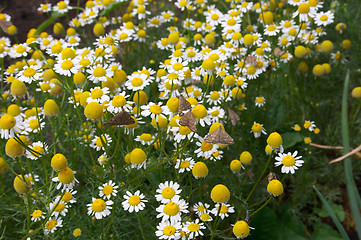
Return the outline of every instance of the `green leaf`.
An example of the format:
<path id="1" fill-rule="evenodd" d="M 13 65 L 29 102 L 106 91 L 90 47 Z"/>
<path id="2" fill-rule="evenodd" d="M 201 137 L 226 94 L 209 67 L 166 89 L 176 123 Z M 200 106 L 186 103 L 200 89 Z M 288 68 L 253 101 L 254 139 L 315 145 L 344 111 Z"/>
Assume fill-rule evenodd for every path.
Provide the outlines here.
<path id="1" fill-rule="evenodd" d="M 324 223 L 320 222 L 316 222 L 313 227 L 315 229 L 309 238 L 309 240 L 321 240 L 325 239 L 330 240 L 337 240 L 342 239 L 341 235 L 335 230 L 330 226 Z"/>
<path id="2" fill-rule="evenodd" d="M 335 213 L 337 217 L 340 221 L 343 221 L 345 217 L 345 213 L 343 209 L 342 205 L 339 205 L 334 203 L 330 201 L 327 201 L 331 208 Z M 323 207 L 321 208 L 316 208 L 315 207 L 314 212 L 321 217 L 328 217 L 330 216 L 327 210 L 323 204 Z"/>
<path id="3" fill-rule="evenodd" d="M 249 239 L 268 239 L 280 239 L 286 240 L 290 239 L 295 240 L 306 240 L 304 227 L 301 221 L 294 215 L 290 213 L 288 204 L 284 204 L 286 205 L 281 209 L 281 214 L 276 214 L 270 207 L 266 207 L 256 214 L 252 220 L 250 226 L 255 228 L 255 230 L 251 232 Z"/>
<path id="4" fill-rule="evenodd" d="M 283 142 L 283 147 L 286 149 L 293 146 L 298 143 L 303 141 L 303 137 L 299 133 L 295 132 L 287 132 L 282 134 L 281 134 Z"/>
<path id="5" fill-rule="evenodd" d="M 275 239 L 279 239 L 280 236 L 279 231 L 279 225 L 277 221 L 278 221 L 276 214 L 272 209 L 266 206 L 260 211 L 256 214 L 250 223 L 250 226 L 255 228 L 255 230 L 251 230 L 250 234 L 252 234 L 247 238 L 250 239 L 264 240 Z"/>
<path id="6" fill-rule="evenodd" d="M 318 196 L 322 202 L 336 226 L 339 232 L 342 236 L 343 239 L 347 239 L 348 240 L 349 238 L 346 232 L 341 224 L 337 218 L 334 212 L 331 208 L 330 206 L 323 196 L 321 192 L 320 193 L 316 186 L 313 186 L 313 188 Z"/>

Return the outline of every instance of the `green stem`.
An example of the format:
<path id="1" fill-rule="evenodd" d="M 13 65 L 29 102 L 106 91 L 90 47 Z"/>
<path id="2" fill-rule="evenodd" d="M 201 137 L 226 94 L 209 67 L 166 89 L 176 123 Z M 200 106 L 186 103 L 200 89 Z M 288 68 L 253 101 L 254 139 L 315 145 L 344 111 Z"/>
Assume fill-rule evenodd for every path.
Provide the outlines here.
<path id="1" fill-rule="evenodd" d="M 258 186 L 267 170 L 272 158 L 272 155 L 274 154 L 270 154 L 267 162 L 264 168 L 262 173 L 259 177 L 257 181 L 250 192 L 245 200 L 245 202 L 249 202 L 248 201 L 256 188 Z"/>

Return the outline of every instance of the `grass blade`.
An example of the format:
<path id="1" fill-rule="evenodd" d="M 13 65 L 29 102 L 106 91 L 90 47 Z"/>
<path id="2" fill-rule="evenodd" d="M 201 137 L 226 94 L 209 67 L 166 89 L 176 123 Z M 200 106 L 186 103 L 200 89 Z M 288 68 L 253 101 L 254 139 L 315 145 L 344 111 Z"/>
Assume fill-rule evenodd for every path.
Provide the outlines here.
<path id="1" fill-rule="evenodd" d="M 352 166 L 351 158 L 349 157 L 344 160 L 344 172 L 345 174 L 347 191 L 349 199 L 351 211 L 354 219 L 357 232 L 360 240 L 361 238 L 361 218 L 359 208 L 357 204 L 357 200 L 358 196 L 355 194 L 359 194 L 355 191 L 356 187 L 355 182 L 353 177 Z M 348 118 L 348 104 L 347 100 L 349 92 L 349 78 L 350 72 L 348 69 L 346 76 L 344 84 L 342 100 L 341 118 L 342 130 L 342 139 L 344 150 L 344 154 L 350 151 L 349 139 Z"/>
<path id="2" fill-rule="evenodd" d="M 324 205 L 326 209 L 336 226 L 336 227 L 341 235 L 343 239 L 348 240 L 349 240 L 349 238 L 346 232 L 340 222 L 336 216 L 334 212 L 326 200 L 323 196 L 321 192 L 317 189 L 317 187 L 313 185 L 313 188 L 320 199 Z"/>

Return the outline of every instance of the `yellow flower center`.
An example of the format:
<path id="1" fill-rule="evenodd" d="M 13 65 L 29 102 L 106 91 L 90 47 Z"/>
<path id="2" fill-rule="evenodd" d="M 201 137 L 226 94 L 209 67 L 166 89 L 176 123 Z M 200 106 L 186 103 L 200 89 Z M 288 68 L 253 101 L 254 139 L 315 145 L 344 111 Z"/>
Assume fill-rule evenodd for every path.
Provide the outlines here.
<path id="1" fill-rule="evenodd" d="M 64 9 L 68 6 L 67 5 L 64 1 L 60 1 L 58 4 L 58 8 L 60 9 Z"/>
<path id="2" fill-rule="evenodd" d="M 31 77 L 35 75 L 36 74 L 36 70 L 32 68 L 28 68 L 26 69 L 25 69 L 23 73 L 25 75 L 23 76 L 30 77 Z"/>
<path id="3" fill-rule="evenodd" d="M 22 53 L 26 51 L 26 48 L 22 46 L 18 46 L 16 49 L 17 54 L 18 53 Z"/>
<path id="4" fill-rule="evenodd" d="M 252 126 L 252 130 L 254 133 L 258 133 L 261 132 L 262 128 L 263 127 L 259 124 L 257 123 Z"/>
<path id="5" fill-rule="evenodd" d="M 211 15 L 212 20 L 218 20 L 219 18 L 220 17 L 216 14 L 212 14 L 212 17 Z"/>
<path id="6" fill-rule="evenodd" d="M 137 206 L 141 201 L 140 197 L 136 195 L 134 195 L 130 197 L 128 201 L 130 205 L 135 206 Z"/>
<path id="7" fill-rule="evenodd" d="M 53 229 L 57 224 L 57 221 L 55 220 L 51 220 L 46 223 L 46 228 L 49 230 Z"/>
<path id="8" fill-rule="evenodd" d="M 283 165 L 287 167 L 293 166 L 295 163 L 295 158 L 291 155 L 287 155 L 283 158 L 282 163 Z"/>
<path id="9" fill-rule="evenodd" d="M 70 60 L 66 60 L 62 62 L 61 67 L 62 69 L 66 70 L 70 70 L 74 65 L 72 61 Z"/>
<path id="10" fill-rule="evenodd" d="M 104 68 L 99 66 L 100 67 L 96 67 L 93 72 L 93 75 L 96 77 L 103 77 L 106 73 L 106 72 Z"/>
<path id="11" fill-rule="evenodd" d="M 305 14 L 309 13 L 310 9 L 309 4 L 307 3 L 301 3 L 298 8 L 299 13 L 301 14 Z"/>
<path id="12" fill-rule="evenodd" d="M 63 203 L 59 203 L 55 209 L 53 210 L 57 212 L 62 212 L 65 208 L 65 204 Z"/>
<path id="13" fill-rule="evenodd" d="M 65 202 L 67 202 L 71 200 L 73 198 L 71 193 L 69 192 L 65 192 L 65 193 L 62 198 L 61 200 Z"/>
<path id="14" fill-rule="evenodd" d="M 195 232 L 199 230 L 200 229 L 200 225 L 196 223 L 193 223 L 188 226 L 188 230 L 191 232 Z"/>
<path id="15" fill-rule="evenodd" d="M 16 125 L 16 121 L 14 117 L 9 114 L 7 114 L 3 115 L 0 119 L 0 128 L 3 129 L 11 129 Z"/>
<path id="16" fill-rule="evenodd" d="M 170 202 L 166 204 L 164 208 L 164 213 L 171 216 L 174 216 L 178 214 L 180 210 L 178 204 L 177 204 L 173 202 Z"/>
<path id="17" fill-rule="evenodd" d="M 212 100 L 216 100 L 219 99 L 220 95 L 218 91 L 213 91 L 210 96 L 210 97 Z"/>
<path id="18" fill-rule="evenodd" d="M 131 82 L 134 87 L 138 87 L 142 85 L 143 84 L 143 80 L 141 78 L 137 77 L 135 77 Z"/>
<path id="19" fill-rule="evenodd" d="M 264 102 L 264 98 L 262 97 L 257 97 L 256 100 L 257 103 L 263 103 Z"/>
<path id="20" fill-rule="evenodd" d="M 182 63 L 177 63 L 179 62 L 175 63 L 173 66 L 173 69 L 176 71 L 182 70 L 183 68 L 183 67 Z"/>
<path id="21" fill-rule="evenodd" d="M 96 145 L 100 147 L 103 147 L 103 141 L 106 145 L 107 141 L 105 137 L 98 137 L 96 140 Z"/>
<path id="22" fill-rule="evenodd" d="M 227 25 L 232 26 L 234 26 L 236 24 L 236 20 L 233 18 L 229 18 L 231 19 L 227 20 Z"/>
<path id="23" fill-rule="evenodd" d="M 180 166 L 180 168 L 186 168 L 190 166 L 190 162 L 188 161 L 181 161 Z"/>
<path id="24" fill-rule="evenodd" d="M 94 99 L 100 98 L 103 94 L 103 91 L 101 89 L 95 88 L 97 89 L 93 89 L 91 93 L 91 97 Z"/>
<path id="25" fill-rule="evenodd" d="M 207 112 L 206 108 L 203 105 L 199 104 L 192 109 L 192 114 L 193 114 L 195 118 L 199 119 L 203 118 L 207 116 Z"/>
<path id="26" fill-rule="evenodd" d="M 126 100 L 122 95 L 118 95 L 114 97 L 112 102 L 113 106 L 117 107 L 121 107 L 125 105 L 126 104 Z"/>
<path id="27" fill-rule="evenodd" d="M 34 218 L 38 218 L 42 216 L 42 211 L 40 210 L 35 210 L 32 214 L 32 215 Z"/>
<path id="28" fill-rule="evenodd" d="M 96 199 L 92 204 L 92 210 L 95 212 L 101 212 L 106 208 L 106 204 L 104 200 L 100 199 Z"/>
<path id="29" fill-rule="evenodd" d="M 219 115 L 219 110 L 216 110 L 212 112 L 211 111 L 211 115 L 214 117 Z"/>
<path id="30" fill-rule="evenodd" d="M 191 133 L 191 130 L 186 126 L 180 126 L 179 129 L 179 133 L 183 135 L 187 135 Z"/>
<path id="31" fill-rule="evenodd" d="M 175 227 L 171 226 L 166 226 L 163 230 L 163 234 L 167 236 L 171 236 L 175 234 L 176 230 Z"/>
<path id="32" fill-rule="evenodd" d="M 104 195 L 108 196 L 108 195 L 112 194 L 113 190 L 113 187 L 111 185 L 108 185 L 104 186 L 102 191 Z"/>
<path id="33" fill-rule="evenodd" d="M 171 187 L 167 187 L 165 188 L 164 188 L 162 192 L 162 196 L 167 199 L 171 199 L 175 194 L 174 188 L 173 190 Z"/>
<path id="34" fill-rule="evenodd" d="M 271 25 L 266 29 L 269 31 L 275 31 L 276 29 L 277 28 L 273 25 Z"/>
<path id="35" fill-rule="evenodd" d="M 202 151 L 204 152 L 209 151 L 213 148 L 213 144 L 212 143 L 202 142 L 201 147 Z"/>
<path id="36" fill-rule="evenodd" d="M 31 119 L 29 122 L 30 127 L 31 129 L 35 129 L 39 128 L 39 123 L 37 119 Z"/>
<path id="37" fill-rule="evenodd" d="M 326 15 L 322 15 L 320 18 L 321 21 L 327 21 L 328 20 L 328 16 Z"/>
<path id="38" fill-rule="evenodd" d="M 157 115 L 161 114 L 162 112 L 162 108 L 158 105 L 154 104 L 156 105 L 152 105 L 149 110 L 153 113 Z"/>
<path id="39" fill-rule="evenodd" d="M 32 156 L 33 155 L 37 157 L 41 154 L 45 153 L 44 152 L 44 149 L 40 146 L 35 146 L 31 149 L 35 151 L 36 152 L 32 152 Z"/>

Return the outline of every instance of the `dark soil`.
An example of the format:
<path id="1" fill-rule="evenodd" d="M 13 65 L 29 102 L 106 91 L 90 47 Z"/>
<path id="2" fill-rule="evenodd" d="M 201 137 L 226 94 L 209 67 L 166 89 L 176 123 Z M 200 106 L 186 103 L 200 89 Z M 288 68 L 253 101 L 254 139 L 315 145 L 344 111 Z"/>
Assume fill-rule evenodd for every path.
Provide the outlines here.
<path id="1" fill-rule="evenodd" d="M 46 3 L 51 3 L 53 7 L 59 0 L 0 0 L 0 12 L 8 14 L 11 16 L 11 22 L 18 28 L 17 38 L 19 42 L 26 42 L 27 34 L 31 28 L 37 28 L 40 24 L 48 19 L 48 17 L 46 14 L 37 11 L 41 4 Z M 71 18 L 75 16 L 75 11 L 71 11 L 69 15 Z M 52 26 L 45 30 L 50 34 L 52 33 Z M 59 21 L 64 24 L 67 19 L 63 18 Z M 77 1 L 70 1 L 70 5 L 73 5 L 77 3 Z M 0 32 L 0 36 L 4 34 L 3 32 Z M 86 2 L 83 0 L 79 2 Z M 11 40 L 15 40 L 14 38 Z M 14 41 L 11 43 L 15 43 Z"/>

